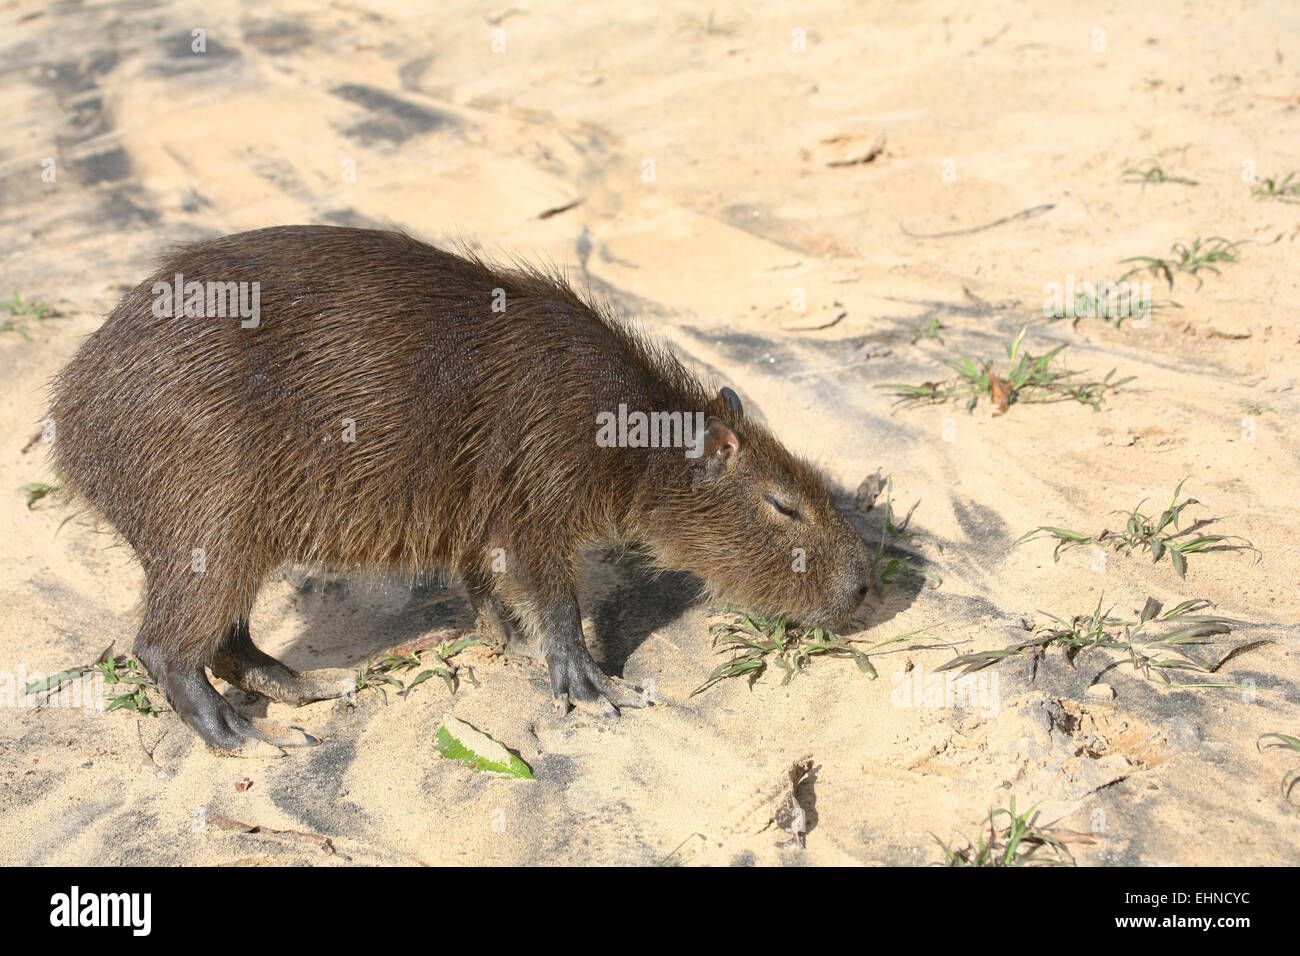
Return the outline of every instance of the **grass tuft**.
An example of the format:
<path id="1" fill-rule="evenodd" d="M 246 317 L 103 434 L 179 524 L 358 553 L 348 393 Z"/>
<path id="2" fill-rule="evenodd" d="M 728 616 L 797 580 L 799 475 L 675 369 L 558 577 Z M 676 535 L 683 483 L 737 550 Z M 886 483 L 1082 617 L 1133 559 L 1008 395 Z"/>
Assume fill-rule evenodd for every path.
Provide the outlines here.
<path id="1" fill-rule="evenodd" d="M 146 716 L 159 716 L 165 709 L 150 697 L 150 692 L 157 692 L 158 688 L 137 659 L 125 654 L 113 656 L 111 645 L 94 663 L 71 668 L 24 687 L 24 695 L 43 693 L 55 694 L 67 681 L 91 679 L 97 674 L 101 674 L 106 686 L 122 685 L 121 692 L 108 697 L 104 711 L 127 710 Z"/>
<path id="2" fill-rule="evenodd" d="M 1041 534 L 1058 540 L 1052 556 L 1059 563 L 1061 551 L 1071 547 L 1107 543 L 1117 551 L 1126 554 L 1145 548 L 1151 552 L 1154 564 L 1167 554 L 1180 577 L 1186 579 L 1188 555 L 1213 550 L 1251 550 L 1260 553 L 1247 539 L 1231 535 L 1198 535 L 1187 537 L 1201 522 L 1183 531 L 1178 531 L 1178 524 L 1185 508 L 1202 503 L 1194 497 L 1179 501 L 1182 487 L 1188 479 L 1184 478 L 1177 485 L 1166 508 L 1158 517 L 1149 516 L 1141 510 L 1148 499 L 1142 499 L 1134 509 L 1111 512 L 1127 516 L 1124 529 L 1118 532 L 1104 530 L 1093 536 L 1057 527 L 1040 526 L 1021 536 L 1013 545 L 1018 545 Z"/>
<path id="3" fill-rule="evenodd" d="M 1198 182 L 1189 178 L 1170 175 L 1159 163 L 1157 159 L 1153 158 L 1147 162 L 1145 167 L 1136 167 L 1125 169 L 1123 174 L 1125 182 L 1142 184 L 1144 189 L 1147 185 L 1170 183 L 1196 186 Z"/>
<path id="4" fill-rule="evenodd" d="M 1266 749 L 1279 748 L 1288 750 L 1296 754 L 1300 754 L 1300 738 L 1280 733 L 1269 733 L 1261 736 L 1257 742 L 1257 748 L 1261 753 Z M 1296 768 L 1287 772 L 1282 779 L 1281 787 L 1284 798 L 1290 803 L 1294 803 L 1291 798 L 1292 791 L 1300 784 L 1300 768 Z M 1270 738 L 1274 738 L 1273 742 L 1264 745 L 1263 741 Z"/>
<path id="5" fill-rule="evenodd" d="M 1188 600 L 1166 611 L 1160 602 L 1149 597 L 1136 620 L 1126 620 L 1112 616 L 1113 608 L 1103 611 L 1101 599 L 1091 613 L 1067 618 L 1043 613 L 1051 623 L 1037 631 L 1031 639 L 1001 649 L 960 655 L 938 667 L 937 672 L 961 668 L 963 674 L 969 674 L 1009 658 L 1027 654 L 1032 657 L 1034 676 L 1049 647 L 1060 647 L 1064 652 L 1067 665 L 1073 667 L 1083 651 L 1091 649 L 1110 649 L 1124 651 L 1132 668 L 1149 680 L 1158 677 L 1167 684 L 1173 684 L 1166 672 L 1181 670 L 1214 675 L 1233 657 L 1272 642 L 1267 640 L 1252 641 L 1232 648 L 1215 660 L 1198 660 L 1185 651 L 1183 647 L 1209 643 L 1204 639 L 1230 633 L 1232 627 L 1246 622 L 1200 612 L 1213 605 L 1205 599 Z M 1175 685 L 1181 688 L 1202 687 L 1235 687 L 1239 685 L 1201 682 Z M 1109 665 L 1105 670 L 1126 662 L 1121 660 Z M 1170 651 L 1179 657 L 1161 656 Z"/>
<path id="6" fill-rule="evenodd" d="M 873 558 L 874 584 L 877 594 L 882 594 L 885 586 L 893 584 L 897 577 L 909 574 L 926 578 L 937 588 L 942 585 L 942 577 L 935 573 L 915 566 L 905 557 L 885 557 L 886 547 L 892 542 L 907 542 L 914 541 L 931 544 L 942 553 L 944 547 L 937 539 L 927 533 L 909 531 L 908 527 L 917 505 L 913 505 L 900 522 L 896 521 L 891 477 L 886 483 L 885 500 L 883 511 L 884 519 L 881 530 L 881 537 Z"/>
<path id="7" fill-rule="evenodd" d="M 944 363 L 957 373 L 955 377 L 941 382 L 928 382 L 918 385 L 887 383 L 875 386 L 892 391 L 895 405 L 915 406 L 944 403 L 966 397 L 968 411 L 973 410 L 982 396 L 987 398 L 995 405 L 995 414 L 1004 414 L 1013 403 L 1042 403 L 1072 400 L 1088 405 L 1098 411 L 1106 394 L 1133 380 L 1134 375 L 1116 380 L 1114 368 L 1100 381 L 1075 381 L 1076 371 L 1054 367 L 1057 357 L 1066 346 L 1061 345 L 1040 356 L 1034 356 L 1024 348 L 1025 326 L 1005 347 L 1009 359 L 1005 376 L 995 373 L 991 360 L 977 364 L 964 354 L 958 359 L 949 359 Z"/>
<path id="8" fill-rule="evenodd" d="M 1242 411 L 1248 414 L 1257 416 L 1269 412 L 1276 412 L 1275 408 L 1260 401 L 1256 400 L 1241 400 L 1238 404 Z"/>
<path id="9" fill-rule="evenodd" d="M 821 627 L 807 627 L 793 623 L 784 617 L 769 617 L 754 613 L 741 614 L 735 620 L 712 625 L 714 647 L 732 656 L 716 667 L 706 680 L 688 696 L 695 696 L 722 680 L 744 677 L 751 688 L 772 664 L 785 672 L 780 684 L 785 685 L 809 667 L 813 659 L 820 656 L 851 658 L 863 675 L 873 680 L 879 675 L 870 659 L 871 653 L 884 647 L 911 641 L 931 627 L 924 628 L 866 646 L 864 640 L 848 638 Z"/>
<path id="10" fill-rule="evenodd" d="M 0 333 L 12 331 L 21 334 L 25 339 L 30 339 L 30 326 L 39 324 L 48 318 L 58 317 L 62 314 L 52 306 L 23 300 L 16 290 L 12 300 L 5 302 L 0 300 L 0 312 L 8 313 L 8 318 L 0 318 Z"/>
<path id="11" fill-rule="evenodd" d="M 1172 291 L 1174 285 L 1174 274 L 1180 272 L 1196 277 L 1198 290 L 1204 283 L 1198 272 L 1205 269 L 1219 275 L 1218 263 L 1234 263 L 1238 261 L 1236 249 L 1241 243 L 1227 240 L 1221 237 L 1211 237 L 1205 240 L 1198 237 L 1189 245 L 1176 242 L 1171 248 L 1172 258 L 1144 256 L 1132 257 L 1121 260 L 1121 263 L 1139 263 L 1119 278 L 1121 283 L 1133 276 L 1146 272 L 1154 276 L 1163 276 Z"/>
<path id="12" fill-rule="evenodd" d="M 919 324 L 914 327 L 911 344 L 916 345 L 923 340 L 934 339 L 943 345 L 943 340 L 939 332 L 946 327 L 938 318 L 932 318 L 925 325 Z"/>
<path id="13" fill-rule="evenodd" d="M 1293 171 L 1284 178 L 1280 180 L 1273 178 L 1263 179 L 1252 191 L 1252 195 L 1256 200 L 1273 199 L 1290 204 L 1300 204 L 1300 173 Z"/>
<path id="14" fill-rule="evenodd" d="M 26 505 L 29 510 L 33 508 L 36 503 L 48 496 L 57 494 L 62 490 L 61 486 L 37 482 L 22 486 L 19 490 L 26 494 Z"/>
<path id="15" fill-rule="evenodd" d="M 459 687 L 459 672 L 461 668 L 449 659 L 469 647 L 485 643 L 477 638 L 465 637 L 452 642 L 445 642 L 433 651 L 437 660 L 437 665 L 420 671 L 407 685 L 396 677 L 396 673 L 409 671 L 422 666 L 421 654 L 428 651 L 419 651 L 408 654 L 388 655 L 365 664 L 357 672 L 356 691 L 371 688 L 379 691 L 387 703 L 386 686 L 397 687 L 397 696 L 406 698 L 414 688 L 433 677 L 443 678 L 450 694 L 455 694 Z M 476 684 L 472 669 L 465 667 L 467 679 Z"/>
<path id="16" fill-rule="evenodd" d="M 932 834 L 944 854 L 944 865 L 950 867 L 1013 867 L 1043 865 L 1048 866 L 1074 865 L 1074 860 L 1063 842 L 1033 822 L 1036 806 L 1021 814 L 1016 813 L 1015 800 L 1012 796 L 1009 807 L 991 811 L 985 819 L 977 844 L 972 844 L 967 837 L 966 847 L 954 849 Z M 998 820 L 1006 816 L 1006 823 L 999 827 Z"/>

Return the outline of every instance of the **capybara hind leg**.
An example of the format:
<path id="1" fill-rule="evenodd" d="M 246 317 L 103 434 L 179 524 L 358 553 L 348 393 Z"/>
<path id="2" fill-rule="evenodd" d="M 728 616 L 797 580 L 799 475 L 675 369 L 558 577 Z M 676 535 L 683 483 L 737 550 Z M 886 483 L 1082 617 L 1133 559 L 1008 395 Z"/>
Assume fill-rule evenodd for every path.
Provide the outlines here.
<path id="1" fill-rule="evenodd" d="M 537 646 L 531 643 L 516 617 L 499 595 L 490 575 L 477 571 L 467 571 L 463 575 L 467 593 L 476 617 L 475 629 L 500 645 L 503 653 L 508 657 L 521 657 L 532 661 L 545 662 L 545 657 Z"/>
<path id="2" fill-rule="evenodd" d="M 310 745 L 319 742 L 299 728 L 283 727 L 273 722 L 243 718 L 211 685 L 201 667 L 186 667 L 179 662 L 167 662 L 151 658 L 150 649 L 137 647 L 137 654 L 155 679 L 178 716 L 212 748 L 240 756 L 280 756 L 279 747 Z"/>
<path id="3" fill-rule="evenodd" d="M 278 701 L 301 705 L 313 701 L 337 698 L 356 690 L 356 673 L 347 669 L 325 669 L 297 672 L 262 651 L 252 642 L 247 620 L 242 619 L 231 627 L 217 651 L 210 666 L 213 674 L 244 690 Z"/>
<path id="4" fill-rule="evenodd" d="M 211 660 L 228 627 L 221 620 L 226 608 L 238 603 L 250 603 L 255 587 L 241 587 L 240 579 L 221 576 L 221 566 L 210 561 L 204 571 L 175 571 L 178 565 L 164 566 L 155 560 L 146 566 L 149 583 L 146 614 L 135 643 L 134 652 L 158 684 L 178 716 L 212 748 L 242 756 L 279 756 L 278 747 L 311 745 L 319 742 L 299 728 L 284 726 L 274 722 L 243 717 L 211 685 L 203 666 Z M 244 602 L 230 596 L 248 594 Z"/>
<path id="5" fill-rule="evenodd" d="M 537 623 L 552 685 L 556 714 L 562 717 L 571 706 L 601 716 L 616 716 L 620 707 L 640 708 L 653 704 L 642 689 L 627 681 L 604 674 L 590 655 L 582 635 L 580 611 L 576 600 L 571 594 L 543 605 Z"/>

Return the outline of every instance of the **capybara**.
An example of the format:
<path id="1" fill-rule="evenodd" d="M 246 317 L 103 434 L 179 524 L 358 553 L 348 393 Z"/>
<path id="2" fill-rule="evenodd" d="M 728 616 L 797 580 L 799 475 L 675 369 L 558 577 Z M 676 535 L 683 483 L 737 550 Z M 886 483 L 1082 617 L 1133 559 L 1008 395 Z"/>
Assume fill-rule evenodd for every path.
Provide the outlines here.
<path id="1" fill-rule="evenodd" d="M 526 267 L 501 268 L 470 254 L 440 250 L 399 232 L 286 225 L 183 246 L 125 297 L 83 345 L 53 384 L 54 463 L 69 489 L 94 507 L 132 547 L 145 573 L 145 610 L 134 650 L 182 719 L 215 749 L 245 753 L 317 741 L 296 728 L 242 716 L 211 685 L 204 668 L 246 690 L 297 703 L 337 696 L 351 688 L 350 670 L 296 672 L 255 648 L 247 623 L 260 584 L 279 567 L 296 563 L 339 571 L 393 569 L 416 576 L 443 570 L 459 575 L 482 626 L 512 645 L 533 645 L 545 659 L 558 712 L 576 706 L 607 715 L 648 702 L 638 687 L 600 672 L 584 642 L 575 585 L 581 551 L 604 542 L 644 546 L 658 566 L 696 574 L 721 599 L 818 625 L 842 621 L 857 609 L 871 584 L 872 553 L 833 502 L 824 479 L 745 413 L 734 390 L 709 390 L 667 350 L 582 298 L 559 276 Z"/>

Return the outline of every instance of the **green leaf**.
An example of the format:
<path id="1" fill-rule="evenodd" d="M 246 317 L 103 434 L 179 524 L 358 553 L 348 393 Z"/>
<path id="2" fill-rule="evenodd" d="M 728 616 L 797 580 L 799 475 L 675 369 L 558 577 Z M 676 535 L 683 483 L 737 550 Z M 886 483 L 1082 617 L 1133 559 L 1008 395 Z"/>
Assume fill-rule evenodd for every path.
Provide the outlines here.
<path id="1" fill-rule="evenodd" d="M 437 672 L 427 669 L 418 674 L 402 691 L 400 691 L 398 696 L 405 697 L 409 697 L 410 692 L 416 687 L 430 678 L 439 672 L 446 673 L 441 669 Z"/>
<path id="2" fill-rule="evenodd" d="M 1174 567 L 1181 578 L 1185 579 L 1187 568 L 1187 560 L 1184 554 L 1180 551 L 1176 549 L 1169 549 L 1169 554 Z"/>
<path id="3" fill-rule="evenodd" d="M 863 674 L 872 680 L 877 679 L 878 673 L 868 656 L 859 652 L 855 652 L 854 656 L 855 662 Z"/>
<path id="4" fill-rule="evenodd" d="M 33 483 L 22 486 L 20 490 L 24 492 L 27 497 L 26 504 L 28 509 L 31 509 L 35 503 L 41 500 L 48 495 L 56 492 L 60 490 L 58 487 L 43 483 Z"/>
<path id="5" fill-rule="evenodd" d="M 474 637 L 463 637 L 453 643 L 446 648 L 438 651 L 438 656 L 445 661 L 452 656 L 469 647 L 483 644 L 483 641 Z"/>
<path id="6" fill-rule="evenodd" d="M 1065 529 L 1048 526 L 1039 526 L 1024 534 L 1013 543 L 1013 547 L 1030 539 L 1041 532 L 1059 538 L 1064 543 L 1085 544 L 1092 541 L 1092 536 L 1082 534 Z"/>
<path id="7" fill-rule="evenodd" d="M 58 689 L 65 682 L 89 674 L 94 668 L 82 667 L 60 672 L 37 682 L 27 685 L 22 692 L 24 696 L 53 689 Z"/>
<path id="8" fill-rule="evenodd" d="M 1171 545 L 1172 549 L 1184 554 L 1203 552 L 1212 545 L 1227 540 L 1227 536 L 1217 535 L 1201 536 L 1191 540 Z"/>
<path id="9" fill-rule="evenodd" d="M 521 779 L 534 779 L 530 768 L 519 758 L 507 750 L 505 746 L 477 730 L 470 725 L 448 714 L 444 714 L 442 723 L 438 730 L 435 741 L 435 747 L 443 756 L 460 762 L 474 771 Z"/>
<path id="10" fill-rule="evenodd" d="M 1267 733 L 1260 737 L 1257 746 L 1260 750 L 1272 747 L 1281 747 L 1300 752 L 1300 738 L 1280 733 Z M 1272 743 L 1261 746 L 1262 741 L 1269 737 L 1278 739 L 1279 743 Z"/>
<path id="11" fill-rule="evenodd" d="M 1198 610 L 1207 607 L 1213 606 L 1208 600 L 1202 599 L 1190 599 L 1181 603 L 1161 615 L 1161 620 L 1170 620 L 1182 617 L 1191 611 Z"/>

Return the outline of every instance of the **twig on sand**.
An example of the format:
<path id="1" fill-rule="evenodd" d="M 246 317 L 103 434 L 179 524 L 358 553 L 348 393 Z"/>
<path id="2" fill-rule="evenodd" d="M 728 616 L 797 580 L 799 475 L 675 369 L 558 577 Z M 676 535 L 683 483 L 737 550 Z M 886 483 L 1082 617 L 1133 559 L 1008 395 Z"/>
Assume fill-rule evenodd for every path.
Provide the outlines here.
<path id="1" fill-rule="evenodd" d="M 900 220 L 899 225 L 902 232 L 909 237 L 925 239 L 941 238 L 971 234 L 986 230 L 1014 221 L 1032 218 L 1042 214 L 1054 208 L 1054 204 L 1040 204 L 980 226 L 957 230 L 935 233 L 913 233 Z"/>
<path id="2" fill-rule="evenodd" d="M 327 855 L 336 855 L 346 861 L 351 861 L 350 857 L 338 851 L 329 838 L 319 834 L 295 830 L 281 830 L 254 824 L 247 824 L 219 814 L 207 814 L 206 823 L 217 829 L 242 834 L 262 834 L 282 842 L 305 842 L 318 848 Z"/>
<path id="3" fill-rule="evenodd" d="M 1011 28 L 1012 24 L 1009 22 L 994 34 L 982 40 L 981 45 L 986 47 L 989 46 L 1002 36 Z"/>
<path id="4" fill-rule="evenodd" d="M 158 779 L 166 780 L 171 779 L 169 774 L 159 766 L 153 758 L 152 751 L 147 748 L 143 740 L 142 725 L 142 718 L 137 718 L 137 731 L 139 743 L 144 756 L 143 764 L 154 771 L 155 775 Z M 157 745 L 155 742 L 155 750 Z"/>
<path id="5" fill-rule="evenodd" d="M 584 201 L 581 197 L 565 204 L 549 208 L 538 214 L 537 219 L 542 220 L 550 218 L 579 206 Z"/>
<path id="6" fill-rule="evenodd" d="M 416 640 L 399 646 L 388 651 L 385 656 L 409 656 L 424 651 L 437 648 L 446 642 L 456 640 L 466 635 L 474 632 L 474 628 L 446 628 L 435 631 Z"/>

